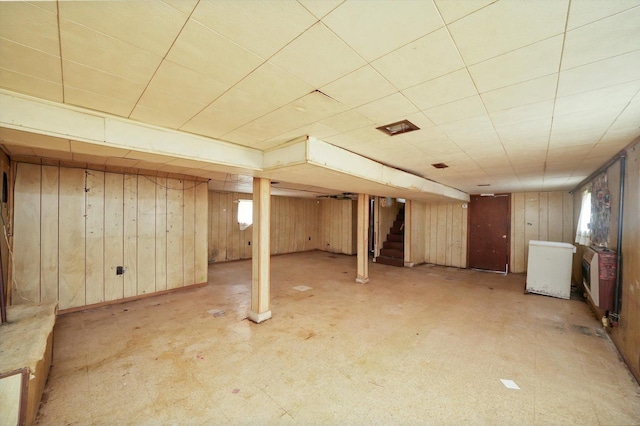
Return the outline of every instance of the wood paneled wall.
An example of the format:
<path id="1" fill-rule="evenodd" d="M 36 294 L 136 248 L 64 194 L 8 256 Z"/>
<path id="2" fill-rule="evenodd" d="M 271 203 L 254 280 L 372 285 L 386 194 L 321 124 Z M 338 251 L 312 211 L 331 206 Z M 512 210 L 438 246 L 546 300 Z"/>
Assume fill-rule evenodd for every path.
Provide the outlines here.
<path id="1" fill-rule="evenodd" d="M 271 229 L 270 236 L 271 254 L 280 254 L 311 250 L 318 248 L 319 240 L 319 202 L 313 199 L 306 199 L 276 196 L 271 196 Z M 252 195 L 242 193 L 209 191 L 209 248 L 208 252 L 209 260 L 216 262 L 234 260 L 247 259 L 252 257 L 252 248 L 250 244 L 252 237 L 252 226 L 244 230 L 240 230 L 237 220 L 238 206 L 237 201 L 241 199 L 252 199 Z"/>
<path id="2" fill-rule="evenodd" d="M 464 203 L 426 203 L 414 201 L 410 201 L 405 209 L 411 209 L 409 229 L 411 233 L 410 261 L 416 264 L 426 263 L 465 268 L 467 261 L 467 243 L 468 209 L 463 207 Z"/>
<path id="3" fill-rule="evenodd" d="M 510 260 L 510 272 L 519 273 L 526 272 L 527 265 L 529 240 L 535 240 L 573 243 L 575 237 L 573 205 L 573 195 L 567 192 L 556 191 L 558 192 L 543 192 L 513 193 L 511 197 L 511 237 Z"/>
<path id="4" fill-rule="evenodd" d="M 16 167 L 14 202 L 14 264 L 12 304 L 58 301 L 61 310 L 143 295 L 207 281 L 206 239 L 207 235 L 207 183 L 179 179 L 115 173 L 87 169 L 19 163 Z M 116 276 L 116 266 L 124 266 L 125 274 Z"/>
<path id="5" fill-rule="evenodd" d="M 319 213 L 319 243 L 318 248 L 324 251 L 352 255 L 357 253 L 357 201 L 330 199 L 322 199 L 319 204 L 320 208 Z"/>
<path id="6" fill-rule="evenodd" d="M 1 190 L 5 190 L 7 194 L 7 201 L 0 199 L 0 210 L 2 229 L 0 237 L 0 254 L 2 265 L 2 276 L 5 289 L 5 300 L 9 300 L 9 286 L 7 285 L 10 274 L 9 273 L 11 262 L 9 261 L 10 255 L 8 242 L 11 234 L 10 229 L 10 203 L 12 195 L 12 178 L 10 168 L 10 159 L 0 150 L 0 198 L 2 194 Z M 3 174 L 7 175 L 7 188 L 2 188 L 3 180 Z"/>

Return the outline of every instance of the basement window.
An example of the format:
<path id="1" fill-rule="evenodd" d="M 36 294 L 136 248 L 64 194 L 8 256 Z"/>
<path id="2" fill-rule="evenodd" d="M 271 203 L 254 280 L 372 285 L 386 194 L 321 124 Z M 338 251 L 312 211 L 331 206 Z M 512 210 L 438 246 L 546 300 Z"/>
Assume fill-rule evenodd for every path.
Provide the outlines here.
<path id="1" fill-rule="evenodd" d="M 252 200 L 238 200 L 238 214 L 237 218 L 240 230 L 244 230 L 251 226 L 253 222 L 253 209 Z"/>

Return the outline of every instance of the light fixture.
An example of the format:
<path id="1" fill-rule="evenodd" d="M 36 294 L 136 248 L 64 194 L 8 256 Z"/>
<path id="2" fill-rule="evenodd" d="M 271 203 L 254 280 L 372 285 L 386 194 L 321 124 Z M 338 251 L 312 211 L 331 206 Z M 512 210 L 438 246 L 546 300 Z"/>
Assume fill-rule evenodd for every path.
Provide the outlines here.
<path id="1" fill-rule="evenodd" d="M 431 165 L 435 168 L 440 169 L 448 168 L 449 166 L 444 163 L 435 163 Z"/>
<path id="2" fill-rule="evenodd" d="M 403 120 L 401 121 L 382 126 L 376 128 L 390 136 L 392 136 L 417 130 L 419 130 L 419 127 L 407 120 Z"/>

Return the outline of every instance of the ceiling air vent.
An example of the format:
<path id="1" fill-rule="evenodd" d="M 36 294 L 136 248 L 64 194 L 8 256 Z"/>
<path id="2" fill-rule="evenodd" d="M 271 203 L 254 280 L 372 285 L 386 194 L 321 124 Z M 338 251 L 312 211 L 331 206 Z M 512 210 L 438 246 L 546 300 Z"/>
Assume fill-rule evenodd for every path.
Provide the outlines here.
<path id="1" fill-rule="evenodd" d="M 392 136 L 417 130 L 420 128 L 407 120 L 403 120 L 401 121 L 382 126 L 376 128 L 390 136 Z"/>
<path id="2" fill-rule="evenodd" d="M 435 168 L 440 169 L 448 168 L 449 166 L 444 163 L 435 163 L 431 165 Z"/>

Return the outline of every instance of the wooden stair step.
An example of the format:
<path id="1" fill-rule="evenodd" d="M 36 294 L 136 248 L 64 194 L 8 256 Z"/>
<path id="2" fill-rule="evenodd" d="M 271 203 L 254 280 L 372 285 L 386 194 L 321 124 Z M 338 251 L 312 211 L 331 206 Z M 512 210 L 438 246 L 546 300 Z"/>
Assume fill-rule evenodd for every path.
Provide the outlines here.
<path id="1" fill-rule="evenodd" d="M 389 249 L 404 250 L 404 242 L 392 241 L 386 241 L 382 244 L 384 249 Z"/>
<path id="2" fill-rule="evenodd" d="M 387 234 L 387 241 L 394 242 L 400 242 L 404 243 L 404 234 L 402 233 L 400 234 Z"/>
<path id="3" fill-rule="evenodd" d="M 401 259 L 383 256 L 378 256 L 376 259 L 376 263 L 389 265 L 391 266 L 404 267 L 404 259 Z"/>
<path id="4" fill-rule="evenodd" d="M 404 251 L 390 248 L 384 248 L 380 250 L 380 252 L 381 256 L 397 258 L 402 259 L 404 259 Z"/>

